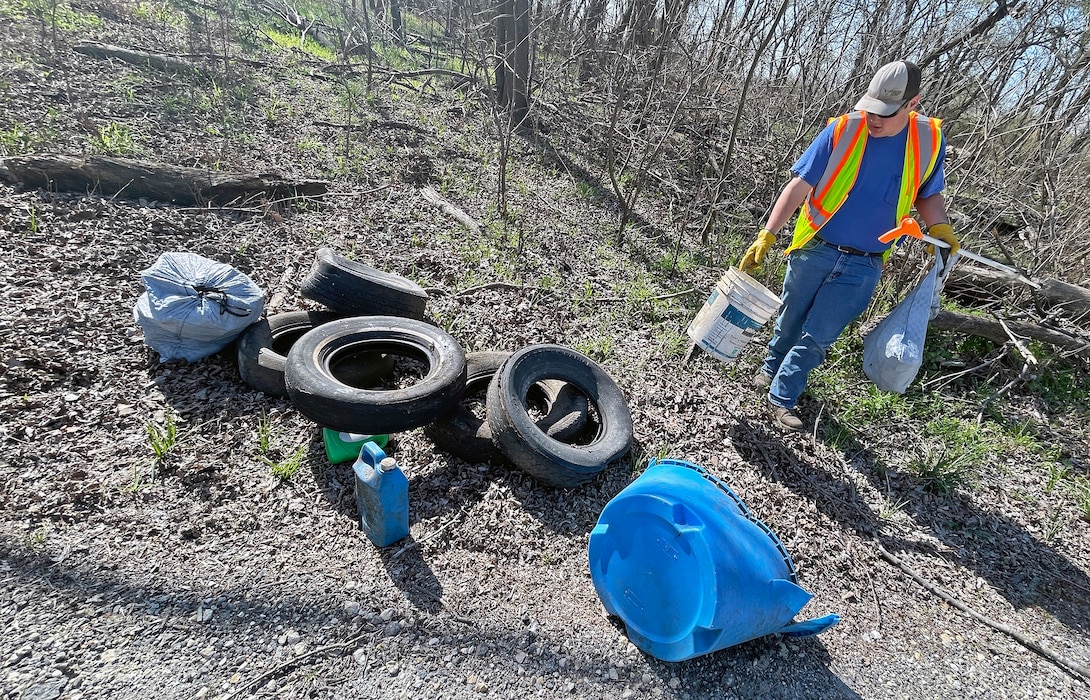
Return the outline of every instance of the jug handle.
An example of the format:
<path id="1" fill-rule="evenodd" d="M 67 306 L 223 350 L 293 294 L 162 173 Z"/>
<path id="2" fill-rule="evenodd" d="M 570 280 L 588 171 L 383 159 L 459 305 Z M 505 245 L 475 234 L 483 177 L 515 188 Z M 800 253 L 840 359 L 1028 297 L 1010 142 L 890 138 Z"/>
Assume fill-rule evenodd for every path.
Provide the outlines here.
<path id="1" fill-rule="evenodd" d="M 375 442 L 369 440 L 362 445 L 361 452 L 361 458 L 372 467 L 377 469 L 378 464 L 387 456 L 383 449 Z"/>

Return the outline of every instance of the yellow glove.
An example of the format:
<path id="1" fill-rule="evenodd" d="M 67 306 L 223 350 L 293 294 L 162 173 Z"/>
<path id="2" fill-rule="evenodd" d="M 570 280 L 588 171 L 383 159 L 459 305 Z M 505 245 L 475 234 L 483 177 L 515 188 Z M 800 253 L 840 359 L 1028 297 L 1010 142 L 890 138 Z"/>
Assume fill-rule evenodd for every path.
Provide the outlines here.
<path id="1" fill-rule="evenodd" d="M 959 241 L 954 235 L 952 227 L 947 222 L 929 227 L 928 233 L 931 237 L 936 238 L 950 244 L 949 255 L 954 255 L 959 251 L 961 246 Z M 927 247 L 928 254 L 934 255 L 934 246 L 929 244 Z"/>
<path id="2" fill-rule="evenodd" d="M 749 273 L 761 264 L 768 251 L 775 242 L 777 238 L 771 232 L 766 229 L 761 229 L 755 241 L 747 250 L 738 265 L 738 269 L 744 272 Z"/>

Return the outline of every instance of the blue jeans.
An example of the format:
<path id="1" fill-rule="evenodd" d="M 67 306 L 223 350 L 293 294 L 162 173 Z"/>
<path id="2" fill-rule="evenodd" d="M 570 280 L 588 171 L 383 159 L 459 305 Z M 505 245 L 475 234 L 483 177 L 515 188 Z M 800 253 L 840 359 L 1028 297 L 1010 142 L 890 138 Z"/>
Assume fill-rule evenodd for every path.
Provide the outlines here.
<path id="1" fill-rule="evenodd" d="M 773 378 L 769 391 L 769 400 L 773 405 L 785 408 L 794 408 L 806 385 L 809 372 L 822 363 L 828 350 L 847 326 L 867 308 L 882 273 L 883 263 L 881 256 L 865 256 L 843 253 L 815 238 L 789 255 L 782 296 L 782 305 L 761 371 Z"/>

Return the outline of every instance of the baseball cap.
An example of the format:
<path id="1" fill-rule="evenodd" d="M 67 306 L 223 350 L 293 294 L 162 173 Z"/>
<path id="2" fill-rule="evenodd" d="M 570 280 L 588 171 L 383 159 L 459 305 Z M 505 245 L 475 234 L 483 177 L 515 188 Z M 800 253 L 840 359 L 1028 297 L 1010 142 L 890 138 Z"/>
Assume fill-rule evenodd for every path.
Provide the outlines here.
<path id="1" fill-rule="evenodd" d="M 871 81 L 866 93 L 855 105 L 856 110 L 865 111 L 878 116 L 893 116 L 908 100 L 920 93 L 921 69 L 913 63 L 906 61 L 896 61 L 882 66 L 876 73 Z"/>

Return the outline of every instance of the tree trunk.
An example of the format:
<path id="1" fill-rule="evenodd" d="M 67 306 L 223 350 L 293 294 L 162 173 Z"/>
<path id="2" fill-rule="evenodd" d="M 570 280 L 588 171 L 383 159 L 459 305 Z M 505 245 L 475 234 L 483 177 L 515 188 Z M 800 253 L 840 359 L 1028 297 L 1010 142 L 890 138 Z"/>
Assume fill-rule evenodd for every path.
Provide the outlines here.
<path id="1" fill-rule="evenodd" d="M 530 73 L 530 9 L 529 0 L 514 0 L 515 14 L 515 44 L 512 48 L 514 70 L 511 85 L 511 98 L 509 102 L 512 113 L 512 120 L 516 125 L 521 123 L 525 118 L 529 109 L 528 88 Z"/>
<path id="2" fill-rule="evenodd" d="M 94 192 L 107 197 L 143 198 L 186 205 L 212 203 L 225 204 L 253 197 L 277 198 L 322 195 L 328 190 L 328 183 L 321 181 L 291 181 L 272 174 L 235 174 L 103 156 L 77 157 L 51 154 L 11 157 L 0 160 L 0 180 L 29 188 L 41 187 L 59 191 Z"/>
<path id="3" fill-rule="evenodd" d="M 497 102 L 501 105 L 506 105 L 505 99 L 509 92 L 508 83 L 510 79 L 510 73 L 507 61 L 507 48 L 510 42 L 510 37 L 513 33 L 514 15 L 514 0 L 500 0 L 496 6 L 495 27 L 496 42 L 495 61 L 495 92 Z"/>
<path id="4" fill-rule="evenodd" d="M 997 321 L 977 316 L 941 310 L 929 323 L 930 328 L 986 338 L 1000 344 L 1009 342 L 1010 338 L 1002 324 Z M 1067 350 L 1076 355 L 1090 357 L 1090 342 L 1059 330 L 1035 324 L 1013 321 L 1003 321 L 1011 332 L 1020 337 L 1028 337 Z"/>
<path id="5" fill-rule="evenodd" d="M 530 24 L 528 0 L 501 0 L 496 20 L 497 65 L 496 70 L 496 92 L 499 103 L 509 112 L 512 123 L 518 126 L 525 118 L 529 108 L 527 89 L 529 74 L 529 40 Z"/>
<path id="6" fill-rule="evenodd" d="M 390 9 L 391 27 L 397 37 L 403 42 L 405 41 L 405 36 L 401 9 L 400 4 L 400 0 L 390 0 Z"/>
<path id="7" fill-rule="evenodd" d="M 601 68 L 597 60 L 598 35 L 605 16 L 607 4 L 605 0 L 589 0 L 580 31 L 586 46 L 585 50 L 579 59 L 579 75 L 580 81 L 586 81 Z"/>
<path id="8" fill-rule="evenodd" d="M 72 47 L 73 51 L 96 58 L 115 58 L 131 64 L 147 66 L 163 72 L 186 75 L 199 75 L 203 73 L 201 67 L 189 61 L 171 56 L 130 49 L 97 42 L 82 42 Z"/>

